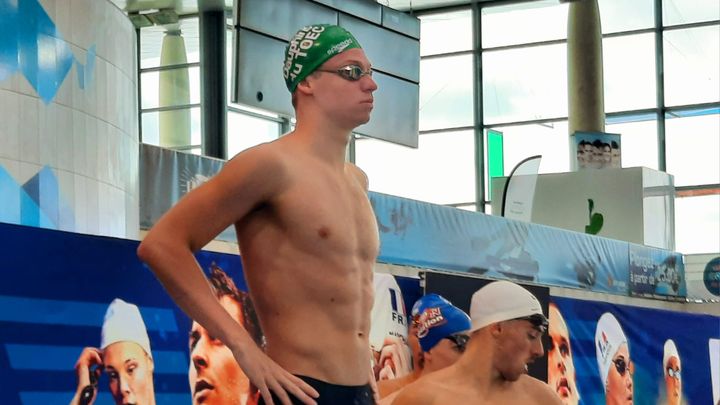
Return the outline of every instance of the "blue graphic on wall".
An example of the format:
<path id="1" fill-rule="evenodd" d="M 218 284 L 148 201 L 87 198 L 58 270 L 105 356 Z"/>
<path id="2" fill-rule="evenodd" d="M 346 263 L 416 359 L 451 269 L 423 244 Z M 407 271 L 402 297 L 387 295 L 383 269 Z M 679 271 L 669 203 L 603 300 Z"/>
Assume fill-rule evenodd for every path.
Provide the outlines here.
<path id="1" fill-rule="evenodd" d="M 37 0 L 0 0 L 0 81 L 7 79 L 19 69 L 45 104 L 51 103 L 75 62 L 78 70 L 79 86 L 83 90 L 92 80 L 94 72 L 96 52 L 94 44 L 88 50 L 85 65 L 76 59 L 69 44 L 65 41 L 54 23 Z"/>
<path id="2" fill-rule="evenodd" d="M 62 197 L 57 178 L 51 168 L 47 166 L 44 167 L 30 179 L 22 185 L 18 184 L 6 170 L 0 164 L 0 222 L 52 229 L 60 229 L 68 231 L 75 231 L 75 220 L 73 210 Z"/>

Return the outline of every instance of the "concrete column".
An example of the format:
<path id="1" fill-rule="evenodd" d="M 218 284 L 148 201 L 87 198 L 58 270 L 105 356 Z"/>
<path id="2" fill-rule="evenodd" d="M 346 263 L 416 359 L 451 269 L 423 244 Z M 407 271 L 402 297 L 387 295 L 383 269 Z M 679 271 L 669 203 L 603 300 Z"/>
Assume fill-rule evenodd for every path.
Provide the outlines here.
<path id="1" fill-rule="evenodd" d="M 597 0 L 578 0 L 569 3 L 568 22 L 568 42 L 567 49 L 568 71 L 568 108 L 569 117 L 568 130 L 570 135 L 577 131 L 593 131 L 604 132 L 605 122 L 603 83 L 602 39 L 600 18 Z"/>
<path id="2" fill-rule="evenodd" d="M 226 20 L 224 11 L 222 8 L 202 11 L 199 17 L 200 39 L 201 85 L 202 123 L 202 147 L 203 155 L 226 160 L 227 103 L 226 74 Z"/>
<path id="3" fill-rule="evenodd" d="M 169 148 L 180 147 L 190 145 L 191 141 L 190 128 L 190 109 L 167 111 L 159 111 L 159 132 L 160 146 Z M 182 69 L 162 70 L 159 74 L 159 98 L 160 106 L 185 105 L 190 103 L 189 74 L 187 67 Z M 187 63 L 187 58 L 184 40 L 179 30 L 166 32 L 162 42 L 161 55 L 161 66 Z"/>

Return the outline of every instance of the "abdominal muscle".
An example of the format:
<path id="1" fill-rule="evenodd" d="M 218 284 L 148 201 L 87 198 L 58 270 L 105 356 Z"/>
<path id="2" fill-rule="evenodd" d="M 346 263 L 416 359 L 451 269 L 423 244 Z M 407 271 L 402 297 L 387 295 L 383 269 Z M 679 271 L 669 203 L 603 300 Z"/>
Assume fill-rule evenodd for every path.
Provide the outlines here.
<path id="1" fill-rule="evenodd" d="M 374 261 L 333 245 L 320 242 L 310 249 L 302 242 L 293 244 L 293 238 L 286 235 L 277 239 L 266 227 L 264 234 L 253 233 L 253 241 L 245 240 L 254 248 L 245 250 L 241 239 L 241 254 L 249 289 L 267 342 L 266 353 L 281 366 L 293 374 L 308 376 L 337 385 L 363 385 L 369 382 L 370 368 L 369 329 L 373 297 L 372 269 Z"/>

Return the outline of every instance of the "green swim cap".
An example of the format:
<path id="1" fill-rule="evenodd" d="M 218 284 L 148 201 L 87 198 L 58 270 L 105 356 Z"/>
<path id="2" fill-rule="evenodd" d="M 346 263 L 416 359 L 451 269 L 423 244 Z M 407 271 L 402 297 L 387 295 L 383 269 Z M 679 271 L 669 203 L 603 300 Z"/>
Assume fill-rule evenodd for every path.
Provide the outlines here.
<path id="1" fill-rule="evenodd" d="M 362 48 L 350 32 L 340 26 L 327 24 L 308 25 L 299 30 L 289 42 L 285 51 L 285 60 L 283 70 L 286 85 L 290 92 L 294 92 L 298 84 L 330 58 L 346 50 L 354 48 Z"/>

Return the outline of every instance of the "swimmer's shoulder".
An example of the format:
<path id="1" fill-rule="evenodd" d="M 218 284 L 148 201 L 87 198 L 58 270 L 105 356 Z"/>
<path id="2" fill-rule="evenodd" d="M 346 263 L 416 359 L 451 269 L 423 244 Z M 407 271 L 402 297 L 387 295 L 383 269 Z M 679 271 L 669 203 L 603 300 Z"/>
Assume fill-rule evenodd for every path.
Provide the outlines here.
<path id="1" fill-rule="evenodd" d="M 356 165 L 350 162 L 346 162 L 345 167 L 353 176 L 364 190 L 367 191 L 369 190 L 369 179 L 366 173 Z"/>
<path id="2" fill-rule="evenodd" d="M 252 190 L 256 187 L 267 190 L 271 189 L 278 190 L 287 182 L 292 171 L 289 164 L 291 157 L 285 146 L 274 141 L 260 144 L 241 151 L 230 159 L 225 165 L 217 177 L 224 178 L 227 185 L 232 187 L 237 186 L 250 187 L 246 190 Z"/>
<path id="3" fill-rule="evenodd" d="M 528 375 L 523 375 L 519 381 L 522 385 L 521 388 L 525 390 L 532 398 L 537 399 L 535 403 L 545 405 L 560 405 L 562 402 L 555 392 L 551 389 L 549 385 L 538 379 Z"/>

